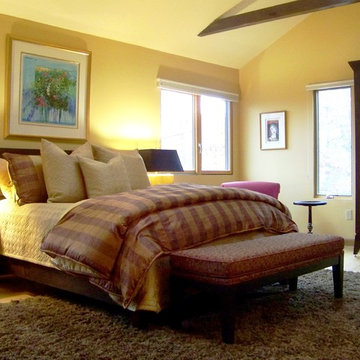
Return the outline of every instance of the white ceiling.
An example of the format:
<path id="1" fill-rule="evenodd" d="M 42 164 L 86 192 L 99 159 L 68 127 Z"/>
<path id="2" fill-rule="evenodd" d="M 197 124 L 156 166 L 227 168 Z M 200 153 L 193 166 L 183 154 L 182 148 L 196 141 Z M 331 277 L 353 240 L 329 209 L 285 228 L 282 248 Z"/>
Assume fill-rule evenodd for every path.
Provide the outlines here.
<path id="1" fill-rule="evenodd" d="M 0 13 L 89 34 L 191 58 L 235 68 L 240 68 L 279 38 L 304 19 L 306 15 L 293 17 L 198 38 L 197 34 L 214 20 L 224 14 L 231 15 L 283 3 L 290 0 L 134 0 L 0 0 Z"/>

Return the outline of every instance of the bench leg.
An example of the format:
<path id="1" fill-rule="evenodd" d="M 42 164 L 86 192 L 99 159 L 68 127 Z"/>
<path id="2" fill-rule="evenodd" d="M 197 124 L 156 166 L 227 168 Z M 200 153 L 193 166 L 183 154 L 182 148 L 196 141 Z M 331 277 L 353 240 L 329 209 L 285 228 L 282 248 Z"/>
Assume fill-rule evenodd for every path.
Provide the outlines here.
<path id="1" fill-rule="evenodd" d="M 148 329 L 148 327 L 150 320 L 151 315 L 149 311 L 141 311 L 138 310 L 134 312 L 131 312 L 130 317 L 131 325 L 136 328 L 139 329 L 144 330 Z"/>
<path id="2" fill-rule="evenodd" d="M 332 268 L 333 279 L 334 289 L 334 294 L 335 298 L 342 298 L 343 296 L 343 276 L 344 260 L 344 256 L 343 254 L 339 256 L 339 260 L 338 264 L 333 265 Z"/>
<path id="3" fill-rule="evenodd" d="M 297 277 L 289 279 L 289 291 L 295 291 L 297 290 L 298 278 L 299 277 Z"/>
<path id="4" fill-rule="evenodd" d="M 225 288 L 221 296 L 221 302 L 222 300 L 221 309 L 221 328 L 222 338 L 223 342 L 229 344 L 233 344 L 235 339 L 235 320 L 236 316 L 235 305 L 236 301 L 235 300 L 235 293 L 231 289 Z"/>
<path id="5" fill-rule="evenodd" d="M 184 319 L 184 303 L 185 295 L 184 297 L 185 285 L 186 281 L 180 278 L 172 276 L 174 277 L 171 277 L 170 286 L 170 323 L 171 327 L 181 329 L 181 324 Z"/>

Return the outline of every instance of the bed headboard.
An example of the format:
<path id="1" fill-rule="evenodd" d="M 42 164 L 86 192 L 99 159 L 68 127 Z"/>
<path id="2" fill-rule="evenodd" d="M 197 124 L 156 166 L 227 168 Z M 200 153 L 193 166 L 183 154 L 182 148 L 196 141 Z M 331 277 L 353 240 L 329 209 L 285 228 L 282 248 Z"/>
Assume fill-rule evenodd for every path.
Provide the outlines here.
<path id="1" fill-rule="evenodd" d="M 0 148 L 0 155 L 2 158 L 2 154 L 7 152 L 12 153 L 30 155 L 40 155 L 40 149 L 33 149 L 15 148 Z"/>
<path id="2" fill-rule="evenodd" d="M 27 155 L 40 155 L 40 149 L 34 149 L 16 148 L 0 148 L 0 157 L 2 157 L 2 154 L 7 152 L 12 153 Z M 69 154 L 73 151 L 71 150 L 66 150 L 64 151 Z"/>

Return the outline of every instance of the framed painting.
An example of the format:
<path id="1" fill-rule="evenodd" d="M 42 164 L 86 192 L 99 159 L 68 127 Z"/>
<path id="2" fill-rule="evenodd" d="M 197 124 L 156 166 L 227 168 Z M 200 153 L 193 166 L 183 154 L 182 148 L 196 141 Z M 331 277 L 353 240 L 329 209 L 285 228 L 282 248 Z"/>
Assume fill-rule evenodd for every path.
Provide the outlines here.
<path id="1" fill-rule="evenodd" d="M 8 50 L 7 83 L 7 103 L 5 127 L 5 136 L 17 136 L 63 138 L 68 139 L 86 139 L 88 110 L 90 74 L 91 53 L 87 51 L 79 51 L 32 42 L 25 41 L 9 37 Z"/>
<path id="2" fill-rule="evenodd" d="M 269 112 L 260 114 L 260 146 L 261 150 L 284 149 L 286 148 L 286 143 L 285 120 L 285 111 L 280 111 L 276 112 Z"/>

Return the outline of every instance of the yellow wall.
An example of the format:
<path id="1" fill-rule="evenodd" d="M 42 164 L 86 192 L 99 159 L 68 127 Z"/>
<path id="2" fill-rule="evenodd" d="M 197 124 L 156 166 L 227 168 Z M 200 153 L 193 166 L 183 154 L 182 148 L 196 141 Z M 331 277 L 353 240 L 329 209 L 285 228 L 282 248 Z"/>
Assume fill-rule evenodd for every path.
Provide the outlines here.
<path id="1" fill-rule="evenodd" d="M 292 206 L 294 200 L 313 198 L 313 127 L 311 95 L 305 89 L 306 84 L 351 79 L 353 75 L 347 61 L 360 59 L 360 4 L 355 4 L 313 14 L 243 68 L 236 70 L 126 44 L 6 16 L 0 15 L 0 98 L 0 120 L 4 117 L 5 65 L 5 46 L 7 34 L 18 37 L 92 52 L 89 129 L 88 141 L 117 148 L 142 148 L 159 146 L 160 104 L 160 93 L 156 86 L 157 75 L 191 82 L 203 86 L 214 86 L 226 91 L 237 92 L 240 83 L 240 104 L 234 107 L 234 137 L 233 142 L 234 172 L 233 176 L 177 176 L 175 181 L 188 181 L 209 184 L 215 184 L 236 179 L 250 179 L 276 181 L 281 183 L 280 200 L 288 205 L 301 231 L 306 231 L 307 208 Z M 338 233 L 350 239 L 354 236 L 354 221 L 345 221 L 345 209 L 354 209 L 353 199 L 338 199 L 329 201 L 328 205 L 314 209 L 313 215 L 316 231 Z M 260 151 L 259 112 L 287 110 L 287 150 Z M 3 122 L 0 122 L 0 147 L 39 147 L 39 139 L 3 139 Z M 76 143 L 59 141 L 63 148 L 73 148 Z"/>
<path id="2" fill-rule="evenodd" d="M 304 89 L 307 84 L 353 79 L 353 73 L 347 62 L 360 59 L 360 4 L 355 4 L 312 14 L 269 48 L 240 70 L 239 76 L 241 97 L 240 108 L 240 130 L 241 178 L 277 181 L 281 183 L 281 191 L 280 198 L 290 209 L 301 230 L 306 232 L 307 218 L 307 208 L 292 205 L 294 200 L 308 200 L 314 197 L 314 170 L 312 95 Z M 345 209 L 354 209 L 354 199 L 330 199 L 327 205 L 313 209 L 314 230 L 323 233 L 337 233 L 348 239 L 354 239 L 354 221 L 345 221 Z M 286 110 L 287 150 L 260 151 L 259 112 Z"/>
<path id="3" fill-rule="evenodd" d="M 24 39 L 82 50 L 92 51 L 89 127 L 88 141 L 116 148 L 136 148 L 159 147 L 160 143 L 159 135 L 160 123 L 160 92 L 156 85 L 156 80 L 159 75 L 173 80 L 184 81 L 207 87 L 213 87 L 223 90 L 237 93 L 239 89 L 238 80 L 238 70 L 219 66 L 147 49 L 140 47 L 52 27 L 7 16 L 0 15 L 0 79 L 5 79 L 6 39 L 7 34 Z M 235 152 L 235 163 L 234 176 L 179 176 L 178 181 L 190 181 L 202 183 L 216 184 L 236 177 L 239 172 L 239 165 L 238 152 Z M 0 122 L 0 147 L 39 147 L 39 139 L 3 139 L 3 122 Z M 4 100 L 5 82 L 0 80 L 0 119 L 4 119 Z M 76 146 L 72 141 L 58 141 L 62 147 L 70 149 Z M 238 119 L 237 106 L 234 106 L 234 130 L 238 132 Z M 234 139 L 234 147 L 238 147 L 238 139 Z"/>

